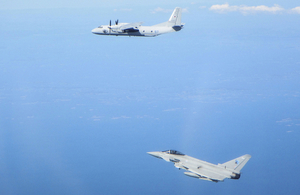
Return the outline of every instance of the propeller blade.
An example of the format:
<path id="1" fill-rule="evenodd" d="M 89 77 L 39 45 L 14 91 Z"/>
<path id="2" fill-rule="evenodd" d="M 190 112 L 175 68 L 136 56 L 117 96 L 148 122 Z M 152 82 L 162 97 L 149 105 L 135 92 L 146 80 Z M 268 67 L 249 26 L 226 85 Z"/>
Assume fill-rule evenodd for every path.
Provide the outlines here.
<path id="1" fill-rule="evenodd" d="M 111 20 L 110 20 L 108 28 L 109 28 L 109 35 L 111 32 Z"/>
<path id="2" fill-rule="evenodd" d="M 116 19 L 115 24 L 118 25 L 118 20 L 117 21 Z"/>

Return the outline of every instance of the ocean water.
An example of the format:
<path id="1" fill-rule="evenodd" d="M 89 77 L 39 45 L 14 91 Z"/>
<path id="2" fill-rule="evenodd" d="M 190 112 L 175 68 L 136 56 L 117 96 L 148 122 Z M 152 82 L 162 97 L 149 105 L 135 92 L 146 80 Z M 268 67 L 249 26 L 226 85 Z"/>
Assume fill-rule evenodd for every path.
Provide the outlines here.
<path id="1" fill-rule="evenodd" d="M 291 25 L 297 21 L 295 16 L 255 15 L 237 18 L 236 14 L 215 15 L 207 11 L 203 13 L 194 12 L 186 13 L 184 18 L 186 25 L 182 31 L 153 38 L 117 37 L 106 37 L 93 35 L 90 30 L 99 24 L 99 15 L 95 9 L 83 10 L 50 9 L 46 10 L 4 11 L 1 15 L 1 30 L 0 89 L 0 171 L 1 194 L 184 194 L 206 193 L 215 194 L 230 194 L 234 191 L 243 194 L 295 194 L 299 189 L 296 183 L 299 172 L 297 168 L 300 132 L 299 97 L 299 27 Z M 228 180 L 217 184 L 187 177 L 170 163 L 149 156 L 146 152 L 176 149 L 186 154 L 215 164 L 225 162 L 247 153 L 253 156 L 243 169 L 240 181 Z M 148 17 L 160 23 L 161 16 Z M 201 18 L 198 25 L 194 25 L 196 18 Z"/>

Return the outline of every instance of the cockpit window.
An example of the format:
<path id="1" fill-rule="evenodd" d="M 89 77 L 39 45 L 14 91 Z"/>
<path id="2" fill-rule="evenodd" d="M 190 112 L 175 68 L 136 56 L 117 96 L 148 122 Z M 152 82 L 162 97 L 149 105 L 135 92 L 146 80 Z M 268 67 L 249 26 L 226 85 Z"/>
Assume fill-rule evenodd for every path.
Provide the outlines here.
<path id="1" fill-rule="evenodd" d="M 174 150 L 165 150 L 167 151 L 162 151 L 168 154 L 181 155 L 186 155 L 178 151 Z"/>
<path id="2" fill-rule="evenodd" d="M 103 26 L 99 26 L 98 28 L 103 28 Z"/>

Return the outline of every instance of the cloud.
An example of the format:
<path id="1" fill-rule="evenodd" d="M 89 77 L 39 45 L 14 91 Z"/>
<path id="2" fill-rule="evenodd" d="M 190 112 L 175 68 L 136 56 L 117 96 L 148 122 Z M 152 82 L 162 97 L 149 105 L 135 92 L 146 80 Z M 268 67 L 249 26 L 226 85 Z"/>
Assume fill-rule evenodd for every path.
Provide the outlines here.
<path id="1" fill-rule="evenodd" d="M 122 116 L 118 117 L 112 117 L 111 119 L 115 120 L 120 119 L 130 119 L 132 117 L 125 116 Z"/>
<path id="2" fill-rule="evenodd" d="M 181 110 L 181 108 L 173 108 L 164 110 L 162 111 L 167 112 L 174 111 Z"/>
<path id="3" fill-rule="evenodd" d="M 291 12 L 300 14 L 300 6 L 294 8 L 293 9 L 292 7 Z"/>
<path id="4" fill-rule="evenodd" d="M 182 8 L 182 12 L 185 13 L 189 12 L 188 11 L 188 8 Z"/>
<path id="5" fill-rule="evenodd" d="M 67 102 L 71 101 L 71 99 L 56 99 L 55 102 Z"/>
<path id="6" fill-rule="evenodd" d="M 150 12 L 152 13 L 156 13 L 160 12 L 167 13 L 174 11 L 170 9 L 164 9 L 160 7 L 157 8 L 156 8 Z"/>
<path id="7" fill-rule="evenodd" d="M 219 13 L 236 12 L 240 12 L 244 14 L 246 14 L 260 12 L 278 13 L 284 11 L 285 9 L 280 6 L 276 4 L 274 6 L 270 7 L 263 5 L 256 6 L 236 5 L 232 6 L 227 3 L 226 4 L 218 5 L 213 5 L 209 8 L 211 11 L 215 11 Z"/>
<path id="8" fill-rule="evenodd" d="M 293 120 L 290 118 L 286 118 L 278 121 L 275 122 L 278 123 L 282 123 L 291 122 Z"/>
<path id="9" fill-rule="evenodd" d="M 175 10 L 173 9 L 164 9 L 160 7 L 157 8 L 153 10 L 151 10 L 151 14 L 152 13 L 154 14 L 159 12 L 166 13 L 171 13 Z M 182 12 L 185 13 L 189 12 L 188 11 L 188 8 L 182 8 Z"/>
<path id="10" fill-rule="evenodd" d="M 94 121 L 99 121 L 104 117 L 100 116 L 93 116 L 92 119 Z"/>
<path id="11" fill-rule="evenodd" d="M 123 8 L 119 9 L 114 9 L 115 12 L 119 11 L 128 12 L 132 11 L 134 9 L 128 8 Z"/>
<path id="12" fill-rule="evenodd" d="M 300 118 L 285 118 L 278 121 L 276 121 L 276 123 L 284 125 L 290 127 L 296 125 L 296 126 L 300 126 L 299 122 L 300 120 Z"/>

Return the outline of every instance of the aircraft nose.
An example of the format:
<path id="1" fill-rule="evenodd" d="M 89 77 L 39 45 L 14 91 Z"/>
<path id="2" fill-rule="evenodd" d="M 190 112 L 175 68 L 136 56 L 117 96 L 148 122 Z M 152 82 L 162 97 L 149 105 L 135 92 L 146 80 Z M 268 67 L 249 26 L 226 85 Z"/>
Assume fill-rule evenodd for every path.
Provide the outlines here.
<path id="1" fill-rule="evenodd" d="M 156 157 L 157 158 L 161 158 L 160 152 L 146 152 L 152 156 Z"/>
<path id="2" fill-rule="evenodd" d="M 97 28 L 94 28 L 91 32 L 95 34 L 97 33 Z"/>

